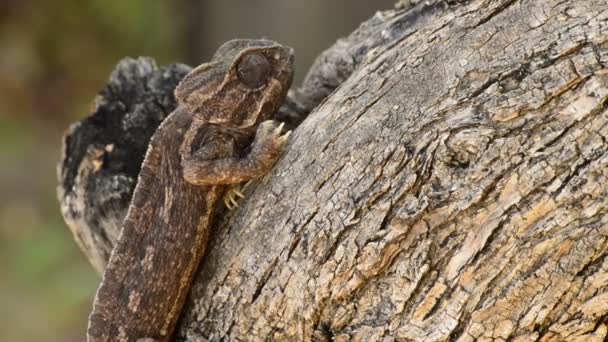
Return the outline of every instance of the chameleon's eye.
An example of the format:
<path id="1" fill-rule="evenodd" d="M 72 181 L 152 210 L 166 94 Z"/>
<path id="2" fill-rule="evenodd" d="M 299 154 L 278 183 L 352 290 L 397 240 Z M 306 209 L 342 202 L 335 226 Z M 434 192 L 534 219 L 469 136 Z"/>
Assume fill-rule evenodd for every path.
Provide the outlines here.
<path id="1" fill-rule="evenodd" d="M 238 62 L 237 71 L 238 78 L 249 88 L 257 88 L 264 84 L 271 71 L 271 62 L 264 56 L 257 53 L 253 53 L 246 55 Z"/>

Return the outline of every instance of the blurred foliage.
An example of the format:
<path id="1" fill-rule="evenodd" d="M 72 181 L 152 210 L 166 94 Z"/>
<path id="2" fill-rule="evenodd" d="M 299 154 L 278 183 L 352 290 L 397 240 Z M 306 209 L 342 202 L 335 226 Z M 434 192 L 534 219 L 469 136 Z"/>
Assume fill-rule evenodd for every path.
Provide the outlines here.
<path id="1" fill-rule="evenodd" d="M 92 95 L 105 79 L 117 60 L 125 56 L 152 55 L 162 63 L 175 56 L 170 53 L 175 50 L 170 43 L 171 31 L 166 28 L 172 27 L 161 1 L 137 0 L 111 2 L 99 0 L 85 1 L 70 0 L 66 1 L 10 1 L 0 17 L 0 42 L 3 52 L 0 56 L 0 93 L 3 99 L 0 103 L 0 114 L 20 121 L 31 115 L 40 116 L 45 120 L 64 118 L 66 109 L 75 109 L 73 119 L 85 112 Z"/>
<path id="2" fill-rule="evenodd" d="M 152 55 L 160 65 L 180 61 L 195 65 L 207 59 L 221 42 L 238 37 L 268 37 L 292 46 L 296 49 L 297 79 L 301 79 L 312 58 L 342 35 L 346 35 L 377 9 L 390 7 L 393 0 L 372 2 L 364 0 L 308 0 L 294 1 L 272 0 L 174 0 L 170 1 L 148 0 L 110 1 L 96 0 L 4 0 L 0 10 L 0 299 L 0 341 L 82 341 L 93 294 L 99 279 L 78 249 L 61 217 L 55 193 L 56 180 L 55 165 L 59 159 L 60 137 L 69 124 L 86 115 L 96 92 L 101 88 L 117 61 L 126 56 Z"/>
<path id="3" fill-rule="evenodd" d="M 170 39 L 172 24 L 162 1 L 141 0 L 119 1 L 17 1 L 3 3 L 0 17 L 0 150 L 0 270 L 0 341 L 82 341 L 92 297 L 98 278 L 77 248 L 60 215 L 55 193 L 55 164 L 59 158 L 60 136 L 69 123 L 85 115 L 96 92 L 105 81 L 116 62 L 124 56 L 152 55 L 162 64 L 175 59 Z"/>

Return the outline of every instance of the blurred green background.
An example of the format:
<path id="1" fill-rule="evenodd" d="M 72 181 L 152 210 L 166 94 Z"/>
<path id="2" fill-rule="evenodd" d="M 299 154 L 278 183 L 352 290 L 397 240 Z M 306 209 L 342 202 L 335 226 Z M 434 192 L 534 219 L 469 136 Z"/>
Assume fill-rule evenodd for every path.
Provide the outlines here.
<path id="1" fill-rule="evenodd" d="M 297 66 L 296 84 L 300 82 L 315 56 L 340 37 L 347 35 L 377 10 L 390 8 L 395 0 L 370 1 L 364 0 L 264 0 L 175 0 L 169 1 L 147 0 L 112 1 L 92 0 L 47 1 L 3 0 L 0 9 L 0 341 L 82 341 L 93 294 L 99 280 L 78 249 L 60 215 L 55 193 L 56 179 L 55 166 L 58 160 L 61 136 L 70 123 L 87 115 L 93 97 L 103 85 L 117 61 L 124 56 L 153 56 L 160 65 L 179 62 L 195 65 L 208 59 L 221 43 L 232 38 L 269 38 L 294 47 L 296 51 Z"/>

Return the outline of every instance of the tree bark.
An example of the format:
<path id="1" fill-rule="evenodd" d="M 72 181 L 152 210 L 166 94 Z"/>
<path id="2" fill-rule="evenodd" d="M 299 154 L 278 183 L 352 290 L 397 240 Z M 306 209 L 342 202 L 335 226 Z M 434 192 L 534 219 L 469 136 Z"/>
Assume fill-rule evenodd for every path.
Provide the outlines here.
<path id="1" fill-rule="evenodd" d="M 301 88 L 294 95 L 300 108 L 314 109 L 292 135 L 285 152 L 269 174 L 249 186 L 238 210 L 226 214 L 213 230 L 208 249 L 181 320 L 177 340 L 454 341 L 490 340 L 601 341 L 607 339 L 608 282 L 608 1 L 597 0 L 482 0 L 474 1 L 429 1 L 406 9 L 381 12 L 320 57 Z"/>

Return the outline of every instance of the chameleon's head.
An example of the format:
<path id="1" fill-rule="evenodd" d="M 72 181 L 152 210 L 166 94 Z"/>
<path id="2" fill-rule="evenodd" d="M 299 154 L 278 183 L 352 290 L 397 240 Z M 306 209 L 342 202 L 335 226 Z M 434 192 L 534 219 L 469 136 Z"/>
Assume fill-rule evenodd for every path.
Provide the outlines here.
<path id="1" fill-rule="evenodd" d="M 230 41 L 224 44 L 218 49 L 210 63 L 203 64 L 191 71 L 179 84 L 175 90 L 175 95 L 179 102 L 197 117 L 208 122 L 232 128 L 244 128 L 253 126 L 260 122 L 271 118 L 281 105 L 291 84 L 293 76 L 293 49 L 268 40 L 239 40 Z"/>

